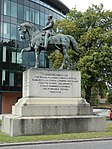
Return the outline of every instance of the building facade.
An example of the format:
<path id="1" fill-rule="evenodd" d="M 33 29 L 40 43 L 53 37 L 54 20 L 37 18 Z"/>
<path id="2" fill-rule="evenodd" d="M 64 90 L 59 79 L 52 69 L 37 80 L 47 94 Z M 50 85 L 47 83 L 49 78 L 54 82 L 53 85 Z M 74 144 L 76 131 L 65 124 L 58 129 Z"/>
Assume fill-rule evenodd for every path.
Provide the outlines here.
<path id="1" fill-rule="evenodd" d="M 35 60 L 34 52 L 25 52 L 22 57 L 22 60 L 21 58 L 21 54 L 20 52 L 22 48 L 28 47 L 28 41 L 23 42 L 20 38 L 18 30 L 18 24 L 20 24 L 24 22 L 30 22 L 37 26 L 39 30 L 42 30 L 46 23 L 48 14 L 52 14 L 53 16 L 54 21 L 57 19 L 62 19 L 69 10 L 67 6 L 64 5 L 61 1 L 57 0 L 0 0 L 0 113 L 11 113 L 11 109 L 12 105 L 16 103 L 19 98 L 21 98 L 22 92 L 22 73 L 24 70 L 34 66 Z M 40 67 L 49 67 L 49 64 L 47 59 L 46 58 L 46 54 L 43 50 L 40 54 Z"/>

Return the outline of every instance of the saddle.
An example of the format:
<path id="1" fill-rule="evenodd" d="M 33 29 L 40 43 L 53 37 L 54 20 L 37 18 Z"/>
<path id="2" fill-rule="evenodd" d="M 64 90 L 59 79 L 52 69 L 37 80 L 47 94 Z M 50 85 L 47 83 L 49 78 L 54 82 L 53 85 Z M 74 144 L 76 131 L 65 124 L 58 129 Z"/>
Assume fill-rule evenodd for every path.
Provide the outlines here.
<path id="1" fill-rule="evenodd" d="M 50 36 L 54 36 L 55 34 L 54 30 L 53 29 L 50 33 Z M 42 31 L 42 36 L 45 36 L 46 35 L 46 31 L 44 31 L 46 30 Z"/>

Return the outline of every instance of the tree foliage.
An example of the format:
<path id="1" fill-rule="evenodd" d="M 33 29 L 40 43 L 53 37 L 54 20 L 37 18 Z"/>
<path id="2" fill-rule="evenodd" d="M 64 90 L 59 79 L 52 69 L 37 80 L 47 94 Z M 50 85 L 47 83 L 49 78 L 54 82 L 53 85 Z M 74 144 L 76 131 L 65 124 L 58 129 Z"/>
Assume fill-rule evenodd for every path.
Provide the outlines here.
<path id="1" fill-rule="evenodd" d="M 112 89 L 110 89 L 108 93 L 108 99 L 109 103 L 111 103 L 112 105 Z"/>
<path id="2" fill-rule="evenodd" d="M 78 44 L 78 59 L 76 59 L 72 53 L 71 59 L 72 61 L 77 63 L 76 67 L 78 68 L 76 69 L 82 72 L 82 89 L 84 89 L 85 93 L 85 97 L 89 103 L 91 96 L 91 91 L 92 87 L 96 86 L 98 87 L 100 82 L 101 83 L 108 83 L 112 85 L 112 11 L 107 10 L 107 11 L 103 10 L 103 6 L 102 4 L 98 6 L 94 5 L 93 4 L 91 8 L 90 6 L 85 12 L 80 12 L 75 9 L 75 8 L 70 11 L 67 15 L 65 19 L 61 21 L 59 19 L 55 24 L 55 29 L 59 32 L 65 34 L 69 34 L 73 36 L 76 40 Z"/>
<path id="3" fill-rule="evenodd" d="M 63 57 L 62 53 L 58 50 L 54 50 L 56 51 L 52 53 L 49 57 L 49 58 L 52 63 L 52 68 L 59 69 L 63 61 Z"/>

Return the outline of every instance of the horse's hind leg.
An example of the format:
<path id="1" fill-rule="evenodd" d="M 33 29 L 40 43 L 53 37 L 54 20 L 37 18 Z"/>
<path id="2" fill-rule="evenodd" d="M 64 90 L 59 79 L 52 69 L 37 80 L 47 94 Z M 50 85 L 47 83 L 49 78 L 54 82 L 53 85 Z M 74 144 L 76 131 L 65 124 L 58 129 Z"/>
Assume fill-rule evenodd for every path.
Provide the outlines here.
<path id="1" fill-rule="evenodd" d="M 61 47 L 63 48 L 63 52 L 64 58 L 60 68 L 58 69 L 65 69 L 63 68 L 69 69 L 69 56 L 67 52 L 67 48 L 65 46 Z"/>

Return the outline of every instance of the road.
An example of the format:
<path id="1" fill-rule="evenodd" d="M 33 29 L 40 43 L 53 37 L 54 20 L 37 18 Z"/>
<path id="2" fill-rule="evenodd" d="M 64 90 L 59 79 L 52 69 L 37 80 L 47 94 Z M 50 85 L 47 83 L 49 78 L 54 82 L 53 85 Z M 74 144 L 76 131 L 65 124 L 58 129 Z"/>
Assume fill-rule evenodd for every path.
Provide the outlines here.
<path id="1" fill-rule="evenodd" d="M 112 149 L 112 140 L 107 140 L 109 141 L 98 141 L 82 142 L 66 143 L 46 144 L 30 145 L 26 146 L 28 145 L 24 146 L 14 146 L 4 147 L 0 147 L 0 149 Z"/>

